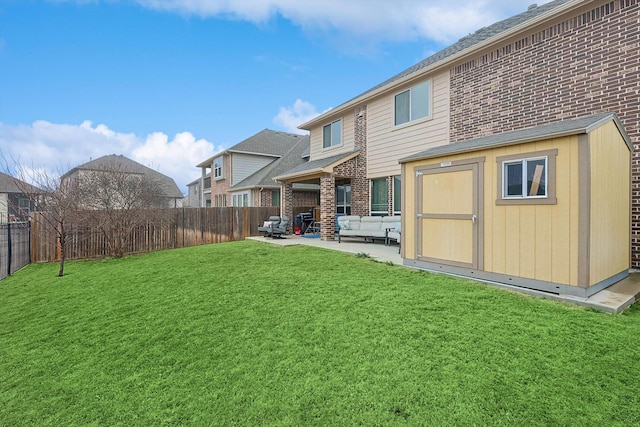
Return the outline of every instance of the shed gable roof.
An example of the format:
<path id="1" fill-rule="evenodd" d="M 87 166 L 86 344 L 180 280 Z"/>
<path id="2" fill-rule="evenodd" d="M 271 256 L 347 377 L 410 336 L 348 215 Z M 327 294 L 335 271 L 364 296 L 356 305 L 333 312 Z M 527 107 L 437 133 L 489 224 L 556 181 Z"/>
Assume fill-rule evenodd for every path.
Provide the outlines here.
<path id="1" fill-rule="evenodd" d="M 552 138 L 588 133 L 607 122 L 613 120 L 616 124 L 627 145 L 631 151 L 631 141 L 620 121 L 615 113 L 603 113 L 569 120 L 565 120 L 529 128 L 481 137 L 437 147 L 400 159 L 398 163 L 404 163 L 421 160 L 497 147 L 512 145 Z"/>

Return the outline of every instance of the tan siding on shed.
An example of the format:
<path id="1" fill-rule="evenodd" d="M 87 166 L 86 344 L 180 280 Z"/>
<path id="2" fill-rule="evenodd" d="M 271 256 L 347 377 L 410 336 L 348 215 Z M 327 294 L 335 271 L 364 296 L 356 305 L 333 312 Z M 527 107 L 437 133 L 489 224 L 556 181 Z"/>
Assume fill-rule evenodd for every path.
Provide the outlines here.
<path id="1" fill-rule="evenodd" d="M 577 135 L 549 140 L 446 156 L 407 164 L 406 195 L 407 214 L 403 216 L 406 223 L 405 230 L 411 230 L 415 225 L 415 178 L 414 167 L 485 156 L 484 189 L 485 193 L 483 222 L 484 228 L 484 245 L 480 250 L 484 251 L 484 271 L 544 281 L 550 281 L 574 286 L 578 285 L 578 162 Z M 497 157 L 515 154 L 524 154 L 547 150 L 557 147 L 556 168 L 556 205 L 497 205 Z M 415 259 L 415 238 L 411 232 L 403 233 L 405 258 Z"/>
<path id="2" fill-rule="evenodd" d="M 367 107 L 368 127 L 367 132 L 368 178 L 382 177 L 401 174 L 398 159 L 423 151 L 429 148 L 449 143 L 449 119 L 450 115 L 449 98 L 449 72 L 447 71 L 432 77 L 432 115 L 430 119 L 415 122 L 397 127 L 394 126 L 394 96 L 398 93 L 419 83 L 415 82 L 369 103 Z"/>
<path id="3" fill-rule="evenodd" d="M 630 211 L 628 206 L 630 194 L 630 152 L 625 144 L 618 142 L 621 138 L 619 131 L 612 121 L 593 131 L 591 135 L 590 151 L 591 173 L 590 228 L 590 267 L 589 286 L 597 283 L 621 271 L 630 268 L 630 235 L 629 231 L 630 217 Z"/>

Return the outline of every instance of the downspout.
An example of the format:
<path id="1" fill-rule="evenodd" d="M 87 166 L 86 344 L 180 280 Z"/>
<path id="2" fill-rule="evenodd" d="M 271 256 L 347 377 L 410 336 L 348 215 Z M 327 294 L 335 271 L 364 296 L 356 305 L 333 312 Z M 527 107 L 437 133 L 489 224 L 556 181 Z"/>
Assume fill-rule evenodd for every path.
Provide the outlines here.
<path id="1" fill-rule="evenodd" d="M 262 207 L 262 193 L 264 189 L 264 187 L 261 187 L 259 190 L 259 207 Z"/>

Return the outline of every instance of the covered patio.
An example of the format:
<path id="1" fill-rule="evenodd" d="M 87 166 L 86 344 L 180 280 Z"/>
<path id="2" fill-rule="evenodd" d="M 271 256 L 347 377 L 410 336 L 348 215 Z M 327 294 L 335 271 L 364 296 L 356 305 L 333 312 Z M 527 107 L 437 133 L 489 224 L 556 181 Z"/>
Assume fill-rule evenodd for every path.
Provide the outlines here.
<path id="1" fill-rule="evenodd" d="M 336 155 L 305 163 L 274 179 L 281 184 L 282 202 L 280 215 L 294 217 L 294 184 L 315 184 L 320 186 L 320 240 L 333 241 L 335 233 L 335 219 L 337 214 L 368 215 L 368 182 L 358 176 L 357 171 L 365 160 L 360 150 Z M 347 195 L 345 188 L 349 188 L 349 195 Z M 358 195 L 352 199 L 351 194 Z"/>

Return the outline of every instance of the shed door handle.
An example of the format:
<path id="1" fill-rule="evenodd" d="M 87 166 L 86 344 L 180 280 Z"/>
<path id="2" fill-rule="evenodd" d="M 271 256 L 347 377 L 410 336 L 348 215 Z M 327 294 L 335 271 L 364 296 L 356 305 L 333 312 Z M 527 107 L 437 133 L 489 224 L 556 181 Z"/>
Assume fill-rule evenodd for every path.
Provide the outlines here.
<path id="1" fill-rule="evenodd" d="M 473 224 L 475 224 L 477 219 L 477 217 L 474 213 L 471 218 Z"/>

